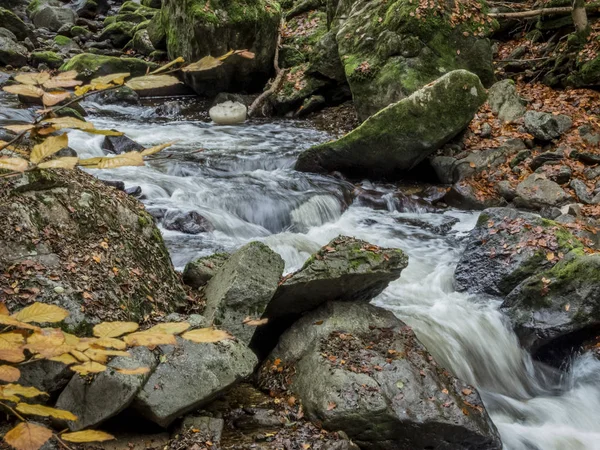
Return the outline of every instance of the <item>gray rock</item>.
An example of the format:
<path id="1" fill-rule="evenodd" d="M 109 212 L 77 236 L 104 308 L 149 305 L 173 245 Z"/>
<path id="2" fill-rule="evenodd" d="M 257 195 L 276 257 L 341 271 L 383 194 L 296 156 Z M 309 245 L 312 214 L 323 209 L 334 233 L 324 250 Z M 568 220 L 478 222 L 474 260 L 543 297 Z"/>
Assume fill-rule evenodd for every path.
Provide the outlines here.
<path id="1" fill-rule="evenodd" d="M 567 166 L 562 165 L 558 166 L 548 166 L 546 165 L 539 168 L 534 172 L 538 173 L 545 174 L 549 179 L 561 185 L 568 183 L 571 178 L 572 174 L 572 170 Z"/>
<path id="2" fill-rule="evenodd" d="M 581 125 L 578 129 L 580 135 L 584 141 L 593 146 L 597 146 L 600 145 L 600 133 L 594 133 L 593 128 L 589 125 Z"/>
<path id="3" fill-rule="evenodd" d="M 6 38 L 13 41 L 17 41 L 17 39 L 14 33 L 13 33 L 9 30 L 5 28 L 0 28 L 0 37 Z"/>
<path id="4" fill-rule="evenodd" d="M 599 167 L 585 169 L 584 172 L 586 179 L 591 180 L 595 179 L 600 177 L 600 166 L 597 166 Z"/>
<path id="5" fill-rule="evenodd" d="M 453 173 L 454 166 L 457 160 L 456 158 L 448 156 L 435 156 L 429 161 L 434 170 L 438 179 L 441 183 L 448 184 L 452 184 L 454 180 Z"/>
<path id="6" fill-rule="evenodd" d="M 504 163 L 510 150 L 506 147 L 496 148 L 471 152 L 467 157 L 456 161 L 453 168 L 452 173 L 453 182 L 458 182 L 468 177 L 487 169 L 495 168 Z"/>
<path id="7" fill-rule="evenodd" d="M 490 124 L 486 122 L 481 126 L 481 130 L 480 137 L 484 139 L 488 139 L 492 137 L 493 130 Z"/>
<path id="8" fill-rule="evenodd" d="M 179 428 L 179 433 L 183 433 L 192 429 L 195 434 L 199 432 L 202 437 L 202 441 L 209 441 L 218 446 L 220 442 L 223 431 L 224 425 L 225 424 L 223 419 L 204 416 L 193 416 L 191 415 L 184 418 Z"/>
<path id="9" fill-rule="evenodd" d="M 144 147 L 138 143 L 124 135 L 119 136 L 106 136 L 102 144 L 102 149 L 110 153 L 116 154 L 120 154 L 132 151 L 143 151 Z"/>
<path id="10" fill-rule="evenodd" d="M 517 206 L 535 210 L 547 206 L 560 206 L 574 199 L 567 193 L 556 182 L 549 180 L 544 174 L 533 173 L 517 186 L 517 197 L 513 200 Z"/>
<path id="11" fill-rule="evenodd" d="M 140 98 L 138 94 L 132 89 L 126 86 L 124 86 L 117 89 L 101 92 L 90 96 L 89 100 L 103 105 L 107 104 L 126 105 L 132 105 L 137 106 L 141 105 Z"/>
<path id="12" fill-rule="evenodd" d="M 136 32 L 131 42 L 131 46 L 134 50 L 140 54 L 147 56 L 156 50 L 153 45 L 151 41 L 147 29 L 142 29 Z"/>
<path id="13" fill-rule="evenodd" d="M 68 384 L 74 373 L 68 366 L 62 363 L 46 360 L 38 360 L 18 367 L 22 375 L 17 383 L 27 387 L 32 386 L 42 391 L 52 394 L 61 390 L 64 386 Z"/>
<path id="14" fill-rule="evenodd" d="M 583 181 L 579 179 L 573 179 L 570 183 L 570 187 L 574 190 L 580 202 L 586 204 L 594 204 L 594 198 L 593 194 L 589 193 L 587 185 Z"/>
<path id="15" fill-rule="evenodd" d="M 514 168 L 527 159 L 532 155 L 532 151 L 528 149 L 526 149 L 519 151 L 515 156 L 509 163 L 510 168 Z"/>
<path id="16" fill-rule="evenodd" d="M 60 395 L 56 403 L 56 408 L 68 410 L 78 417 L 77 421 L 67 422 L 69 429 L 75 431 L 90 427 L 95 427 L 124 410 L 131 404 L 139 391 L 144 385 L 157 365 L 158 361 L 154 354 L 146 347 L 136 347 L 129 350 L 131 357 L 117 357 L 110 362 L 106 371 L 95 375 L 91 381 L 78 375 L 74 376 Z M 137 369 L 139 368 L 148 368 L 148 373 L 139 375 L 120 374 L 116 369 Z"/>
<path id="17" fill-rule="evenodd" d="M 309 72 L 315 74 L 343 83 L 346 79 L 343 65 L 340 61 L 336 39 L 334 31 L 328 31 L 317 43 L 314 47 L 313 52 L 310 57 Z"/>
<path id="18" fill-rule="evenodd" d="M 9 65 L 15 67 L 20 67 L 26 65 L 28 52 L 24 46 L 4 36 L 0 36 L 0 65 Z"/>
<path id="19" fill-rule="evenodd" d="M 508 180 L 504 180 L 499 182 L 496 188 L 498 192 L 506 201 L 510 202 L 517 196 L 515 187 L 514 189 Z"/>
<path id="20" fill-rule="evenodd" d="M 493 112 L 498 115 L 499 119 L 505 122 L 512 122 L 522 117 L 526 113 L 525 103 L 519 96 L 516 90 L 515 83 L 511 80 L 507 79 L 496 83 L 488 90 L 488 102 Z"/>
<path id="21" fill-rule="evenodd" d="M 247 326 L 242 323 L 247 316 L 256 319 L 261 317 L 277 289 L 284 267 L 284 262 L 280 256 L 265 245 L 259 242 L 251 242 L 240 249 L 229 257 L 208 283 L 205 291 L 206 303 L 206 309 L 204 315 L 221 327 L 226 329 L 245 343 L 249 343 L 257 327 Z"/>
<path id="22" fill-rule="evenodd" d="M 444 198 L 445 203 L 451 206 L 463 209 L 474 210 L 481 210 L 492 207 L 502 206 L 506 204 L 505 200 L 499 197 L 481 196 L 468 184 L 464 182 L 456 182 L 446 194 Z"/>
<path id="23" fill-rule="evenodd" d="M 26 24 L 13 12 L 9 9 L 4 8 L 0 7 L 0 25 L 4 28 L 8 30 L 16 36 L 16 40 L 22 41 L 28 37 L 29 31 Z"/>
<path id="24" fill-rule="evenodd" d="M 557 262 L 559 253 L 566 254 L 574 248 L 582 248 L 581 243 L 568 231 L 557 223 L 543 219 L 535 214 L 523 212 L 508 208 L 490 208 L 482 213 L 475 228 L 469 234 L 466 248 L 457 265 L 455 272 L 455 284 L 458 291 L 497 296 L 506 296 L 521 282 L 533 274 L 551 267 Z M 546 255 L 552 251 L 556 257 L 549 261 Z M 540 241 L 546 245 L 539 245 Z"/>
<path id="25" fill-rule="evenodd" d="M 410 170 L 462 131 L 469 123 L 478 109 L 485 100 L 485 91 L 477 76 L 464 70 L 458 70 L 449 73 L 405 99 L 390 105 L 365 121 L 362 125 L 338 140 L 311 148 L 301 153 L 295 168 L 300 171 L 321 172 L 339 171 L 350 176 L 393 177 Z"/>
<path id="26" fill-rule="evenodd" d="M 244 345 L 233 340 L 227 340 L 216 343 L 204 343 L 200 344 L 177 338 L 177 346 L 161 346 L 165 362 L 161 362 L 138 395 L 133 406 L 143 416 L 165 428 L 178 417 L 209 403 L 233 385 L 252 374 L 257 362 L 256 356 Z"/>
<path id="27" fill-rule="evenodd" d="M 39 7 L 39 9 L 33 13 L 32 20 L 35 26 L 39 28 L 46 28 L 51 31 L 56 32 L 63 26 L 66 24 L 74 25 L 77 19 L 77 14 L 69 8 L 46 4 Z"/>
<path id="28" fill-rule="evenodd" d="M 277 289 L 264 314 L 269 320 L 268 324 L 258 329 L 252 342 L 252 348 L 260 354 L 264 354 L 274 347 L 280 334 L 301 315 L 316 308 L 327 301 L 339 300 L 368 302 L 382 292 L 390 282 L 398 278 L 403 270 L 408 264 L 408 257 L 399 249 L 380 248 L 365 241 L 340 235 L 310 257 L 301 269 L 285 279 Z"/>
<path id="29" fill-rule="evenodd" d="M 216 273 L 231 256 L 229 253 L 215 253 L 215 254 L 197 259 L 187 264 L 182 274 L 184 283 L 191 287 L 198 288 L 205 286 L 214 276 Z"/>
<path id="30" fill-rule="evenodd" d="M 554 115 L 549 113 L 534 111 L 528 111 L 524 116 L 524 123 L 527 130 L 537 139 L 544 141 L 550 141 L 559 137 L 571 128 L 572 124 L 572 119 L 565 115 Z"/>
<path id="31" fill-rule="evenodd" d="M 168 230 L 177 231 L 188 234 L 197 234 L 205 232 L 210 232 L 214 230 L 214 226 L 204 217 L 195 211 L 189 211 L 185 212 L 174 210 L 168 210 L 165 214 L 162 220 L 163 227 Z"/>
<path id="32" fill-rule="evenodd" d="M 550 269 L 532 276 L 524 281 L 509 294 L 502 306 L 511 320 L 523 347 L 535 354 L 542 354 L 549 350 L 554 350 L 564 345 L 576 347 L 586 338 L 580 334 L 585 331 L 586 335 L 596 335 L 600 328 L 600 254 L 585 255 L 580 251 L 575 251 Z"/>
<path id="33" fill-rule="evenodd" d="M 325 429 L 333 431 L 341 430 L 363 449 L 405 449 L 441 448 L 464 449 L 501 449 L 502 445 L 496 429 L 485 411 L 477 391 L 454 377 L 435 362 L 410 329 L 390 312 L 363 302 L 330 302 L 300 319 L 282 337 L 260 372 L 261 382 L 267 382 L 274 359 L 279 359 L 281 367 L 293 367 L 290 389 L 301 401 L 307 417 L 322 424 Z"/>

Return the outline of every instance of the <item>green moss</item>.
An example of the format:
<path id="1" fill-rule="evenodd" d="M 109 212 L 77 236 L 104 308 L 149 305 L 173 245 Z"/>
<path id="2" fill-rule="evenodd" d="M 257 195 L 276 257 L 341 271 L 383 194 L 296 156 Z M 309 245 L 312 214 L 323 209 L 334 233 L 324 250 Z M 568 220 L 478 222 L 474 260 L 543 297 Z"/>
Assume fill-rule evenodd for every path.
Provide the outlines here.
<path id="1" fill-rule="evenodd" d="M 70 31 L 71 35 L 75 37 L 76 36 L 84 36 L 90 33 L 90 31 L 86 28 L 79 26 L 73 26 Z"/>
<path id="2" fill-rule="evenodd" d="M 72 39 L 69 38 L 65 36 L 60 35 L 56 35 L 58 36 L 55 36 L 54 41 L 57 45 L 62 46 L 60 47 L 69 45 L 73 43 Z"/>
<path id="3" fill-rule="evenodd" d="M 56 53 L 51 51 L 43 51 L 39 52 L 32 52 L 30 56 L 33 64 L 36 66 L 42 63 L 53 69 L 60 67 L 63 63 L 63 57 Z"/>
<path id="4" fill-rule="evenodd" d="M 30 17 L 40 8 L 41 4 L 41 0 L 31 0 L 29 4 L 26 9 L 27 15 Z"/>
<path id="5" fill-rule="evenodd" d="M 105 27 L 111 24 L 116 22 L 116 16 L 108 16 L 110 17 L 106 17 L 103 23 Z"/>

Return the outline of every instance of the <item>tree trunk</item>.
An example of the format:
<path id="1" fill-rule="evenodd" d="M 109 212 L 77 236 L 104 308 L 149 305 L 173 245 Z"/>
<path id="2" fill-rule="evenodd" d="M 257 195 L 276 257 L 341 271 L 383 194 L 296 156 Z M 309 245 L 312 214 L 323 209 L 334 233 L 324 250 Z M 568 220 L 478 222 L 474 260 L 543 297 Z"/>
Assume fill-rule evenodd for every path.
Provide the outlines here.
<path id="1" fill-rule="evenodd" d="M 582 36 L 586 36 L 590 32 L 588 22 L 585 6 L 585 0 L 573 0 L 572 16 L 575 28 L 578 35 Z"/>

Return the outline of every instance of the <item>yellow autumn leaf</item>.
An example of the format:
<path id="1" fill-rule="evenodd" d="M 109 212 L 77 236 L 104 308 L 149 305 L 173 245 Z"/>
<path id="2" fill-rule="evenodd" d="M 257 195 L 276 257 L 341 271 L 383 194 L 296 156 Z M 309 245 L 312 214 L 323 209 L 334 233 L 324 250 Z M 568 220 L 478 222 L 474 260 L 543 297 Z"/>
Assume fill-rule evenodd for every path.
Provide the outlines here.
<path id="1" fill-rule="evenodd" d="M 113 130 L 105 130 L 92 128 L 90 129 L 82 130 L 86 132 L 86 133 L 99 135 L 110 136 L 120 136 L 124 135 L 124 133 L 119 131 Z"/>
<path id="2" fill-rule="evenodd" d="M 128 166 L 143 166 L 144 164 L 143 158 L 139 152 L 135 151 L 125 153 L 109 158 L 104 158 L 99 162 L 98 167 L 100 169 L 111 169 Z"/>
<path id="3" fill-rule="evenodd" d="M 9 395 L 15 395 L 26 398 L 34 398 L 40 396 L 47 396 L 48 394 L 42 391 L 41 391 L 34 387 L 25 387 L 18 384 L 8 384 L 1 387 L 4 394 Z"/>
<path id="4" fill-rule="evenodd" d="M 69 352 L 73 350 L 73 346 L 68 344 L 63 333 L 60 329 L 44 329 L 35 332 L 27 338 L 27 343 L 24 347 L 33 353 L 37 353 L 44 358 L 52 358 Z"/>
<path id="5" fill-rule="evenodd" d="M 110 74 L 92 79 L 90 84 L 94 85 L 95 84 L 102 84 L 107 85 L 111 83 L 118 84 L 123 84 L 124 79 L 130 76 L 130 73 L 116 73 Z"/>
<path id="6" fill-rule="evenodd" d="M 31 124 L 20 124 L 18 125 L 2 125 L 2 128 L 12 131 L 16 133 L 20 133 L 22 132 L 31 130 L 35 128 L 35 126 Z"/>
<path id="7" fill-rule="evenodd" d="M 119 339 L 108 337 L 103 338 L 98 338 L 91 344 L 95 347 L 109 348 L 113 348 L 119 350 L 124 350 L 126 347 L 126 343 Z"/>
<path id="8" fill-rule="evenodd" d="M 22 335 L 18 333 L 4 333 L 0 335 L 0 361 L 6 361 L 12 363 L 18 363 L 24 361 L 25 357 L 22 347 L 25 341 Z"/>
<path id="9" fill-rule="evenodd" d="M 136 91 L 141 91 L 164 88 L 183 84 L 177 77 L 170 75 L 163 74 L 161 75 L 149 75 L 133 78 L 125 83 L 126 86 Z"/>
<path id="10" fill-rule="evenodd" d="M 64 88 L 68 88 L 77 87 L 82 84 L 82 81 L 74 80 L 58 79 L 54 77 L 43 84 L 44 88 L 49 89 Z"/>
<path id="11" fill-rule="evenodd" d="M 77 86 L 74 91 L 76 96 L 82 96 L 92 90 L 92 86 L 90 85 L 86 85 L 82 86 Z"/>
<path id="12" fill-rule="evenodd" d="M 145 346 L 172 345 L 176 345 L 176 340 L 174 335 L 160 332 L 156 333 L 146 332 L 133 333 L 124 337 L 124 341 L 130 346 Z"/>
<path id="13" fill-rule="evenodd" d="M 141 154 L 143 156 L 149 156 L 157 153 L 163 150 L 164 149 L 169 147 L 176 143 L 178 141 L 172 141 L 170 142 L 148 148 L 142 151 Z"/>
<path id="14" fill-rule="evenodd" d="M 187 66 L 181 69 L 181 70 L 185 72 L 189 72 L 204 71 L 213 69 L 223 64 L 222 60 L 209 55 L 203 58 L 198 61 Z"/>
<path id="15" fill-rule="evenodd" d="M 24 172 L 28 167 L 28 163 L 25 159 L 17 157 L 13 157 L 11 158 L 0 158 L 0 169 L 6 170 L 10 170 L 12 172 Z"/>
<path id="16" fill-rule="evenodd" d="M 56 105 L 67 99 L 71 97 L 71 92 L 54 91 L 52 92 L 47 92 L 43 94 L 42 101 L 44 106 L 49 107 Z"/>
<path id="17" fill-rule="evenodd" d="M 60 435 L 61 439 L 69 442 L 78 443 L 101 442 L 115 439 L 115 437 L 105 432 L 100 431 L 96 430 L 85 430 L 81 431 L 69 433 L 65 433 Z"/>
<path id="18" fill-rule="evenodd" d="M 29 85 L 41 85 L 50 79 L 50 74 L 47 72 L 42 72 L 38 73 L 20 73 L 13 78 L 18 82 L 22 84 Z"/>
<path id="19" fill-rule="evenodd" d="M 15 403 L 18 403 L 20 400 L 20 398 L 16 396 L 12 395 L 6 395 L 4 394 L 1 386 L 0 387 L 0 401 L 7 401 Z"/>
<path id="20" fill-rule="evenodd" d="M 191 325 L 186 322 L 172 322 L 170 323 L 164 323 L 156 325 L 149 329 L 144 332 L 152 333 L 163 333 L 177 335 L 189 329 Z"/>
<path id="21" fill-rule="evenodd" d="M 83 121 L 79 119 L 71 117 L 60 117 L 56 118 L 51 118 L 43 121 L 43 123 L 47 123 L 57 130 L 64 129 L 77 129 L 85 131 L 90 129 L 94 129 L 94 125 L 89 122 Z"/>
<path id="22" fill-rule="evenodd" d="M 36 302 L 13 315 L 14 318 L 20 321 L 28 323 L 32 322 L 39 323 L 53 323 L 62 321 L 69 316 L 69 312 L 66 310 L 55 305 L 40 303 Z M 36 151 L 35 146 L 32 155 Z"/>
<path id="23" fill-rule="evenodd" d="M 57 168 L 66 169 L 74 169 L 80 159 L 77 157 L 63 157 L 40 163 L 37 167 L 41 169 Z"/>
<path id="24" fill-rule="evenodd" d="M 131 357 L 130 353 L 125 351 L 111 350 L 94 349 L 90 348 L 84 352 L 86 356 L 88 356 L 91 360 L 102 363 L 104 364 L 107 360 L 107 357 L 114 356 L 127 357 Z"/>
<path id="25" fill-rule="evenodd" d="M 82 375 L 86 375 L 90 373 L 99 373 L 103 372 L 108 368 L 104 365 L 93 361 L 89 361 L 79 365 L 71 366 L 70 369 Z"/>
<path id="26" fill-rule="evenodd" d="M 150 73 L 149 75 L 154 75 L 163 72 L 173 66 L 180 63 L 184 63 L 185 61 L 183 57 L 179 57 L 174 60 L 164 65 Z"/>
<path id="27" fill-rule="evenodd" d="M 78 361 L 83 363 L 91 361 L 90 360 L 90 358 L 81 351 L 79 350 L 73 350 L 70 352 Z"/>
<path id="28" fill-rule="evenodd" d="M 33 330 L 39 330 L 39 327 L 23 322 L 22 322 L 18 320 L 13 317 L 0 315 L 0 325 L 5 325 L 17 328 Z"/>
<path id="29" fill-rule="evenodd" d="M 16 410 L 24 414 L 28 415 L 32 415 L 46 417 L 52 417 L 57 419 L 73 421 L 77 420 L 77 416 L 68 411 L 49 407 L 41 405 L 30 404 L 24 403 L 20 403 L 16 405 Z"/>
<path id="30" fill-rule="evenodd" d="M 6 365 L 0 365 L 0 381 L 10 383 L 18 381 L 21 375 L 20 370 L 15 367 L 10 366 Z"/>
<path id="31" fill-rule="evenodd" d="M 118 321 L 114 322 L 104 322 L 94 326 L 93 331 L 94 336 L 101 338 L 115 338 L 123 335 L 129 333 L 136 331 L 139 327 L 138 323 L 130 322 L 121 322 Z"/>
<path id="32" fill-rule="evenodd" d="M 51 430 L 44 426 L 27 422 L 23 422 L 18 425 L 6 433 L 3 439 L 10 446 L 17 450 L 38 450 L 51 438 L 53 434 Z"/>
<path id="33" fill-rule="evenodd" d="M 239 50 L 234 53 L 246 59 L 254 59 L 256 54 L 247 50 Z"/>
<path id="34" fill-rule="evenodd" d="M 8 86 L 3 87 L 3 90 L 10 93 L 27 97 L 40 98 L 44 95 L 45 91 L 38 87 L 30 85 L 21 84 Z"/>
<path id="35" fill-rule="evenodd" d="M 147 373 L 150 372 L 150 368 L 146 367 L 140 367 L 138 368 L 132 369 L 116 368 L 116 371 L 121 374 L 128 375 L 142 375 Z"/>
<path id="36" fill-rule="evenodd" d="M 202 329 L 198 329 L 187 332 L 181 335 L 181 337 L 187 340 L 197 343 L 212 343 L 234 338 L 233 336 L 223 330 L 219 330 L 212 328 L 204 328 Z"/>
<path id="37" fill-rule="evenodd" d="M 549 261 L 553 261 L 555 258 L 555 256 L 553 252 L 548 252 L 546 255 L 546 259 Z"/>
<path id="38" fill-rule="evenodd" d="M 9 311 L 4 302 L 0 302 L 0 315 L 8 315 L 10 314 Z"/>
<path id="39" fill-rule="evenodd" d="M 79 361 L 69 354 L 64 354 L 57 356 L 48 359 L 51 361 L 59 362 L 64 364 L 67 365 L 75 364 L 79 363 Z"/>

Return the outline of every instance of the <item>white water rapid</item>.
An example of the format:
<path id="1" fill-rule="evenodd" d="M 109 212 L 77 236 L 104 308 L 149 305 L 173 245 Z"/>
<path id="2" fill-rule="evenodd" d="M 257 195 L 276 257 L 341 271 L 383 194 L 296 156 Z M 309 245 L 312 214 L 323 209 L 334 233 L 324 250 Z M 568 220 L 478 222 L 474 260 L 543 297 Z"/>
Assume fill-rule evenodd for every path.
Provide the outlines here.
<path id="1" fill-rule="evenodd" d="M 116 128 L 146 146 L 179 139 L 172 152 L 183 153 L 205 148 L 203 152 L 187 156 L 187 161 L 166 158 L 147 167 L 125 168 L 93 173 L 101 178 L 124 181 L 128 187 L 141 186 L 146 206 L 151 210 L 197 211 L 214 225 L 215 231 L 192 236 L 163 229 L 175 265 L 180 269 L 191 259 L 221 250 L 233 250 L 251 240 L 261 240 L 281 254 L 288 272 L 300 267 L 308 255 L 339 234 L 355 236 L 381 246 L 401 248 L 410 256 L 409 267 L 373 302 L 390 310 L 412 327 L 437 360 L 463 379 L 478 388 L 507 450 L 600 450 L 600 362 L 589 355 L 578 356 L 566 372 L 539 366 L 521 349 L 498 309 L 499 301 L 455 292 L 453 288 L 453 272 L 463 246 L 461 238 L 475 225 L 477 214 L 453 210 L 443 213 L 428 213 L 417 210 L 400 212 L 375 210 L 347 203 L 352 187 L 333 178 L 295 172 L 291 168 L 299 151 L 329 138 L 325 134 L 284 121 L 267 124 L 246 124 L 238 126 L 216 126 L 180 116 L 178 102 L 168 102 L 158 107 L 101 107 L 92 103 L 86 105 L 97 128 Z M 100 156 L 103 137 L 70 132 L 70 145 L 83 157 Z M 445 237 L 399 221 L 403 218 L 417 218 L 433 224 L 441 223 L 450 216 L 461 219 Z M 26 118 L 24 111 L 3 111 L 0 120 Z M 366 182 L 370 189 L 384 189 Z"/>

